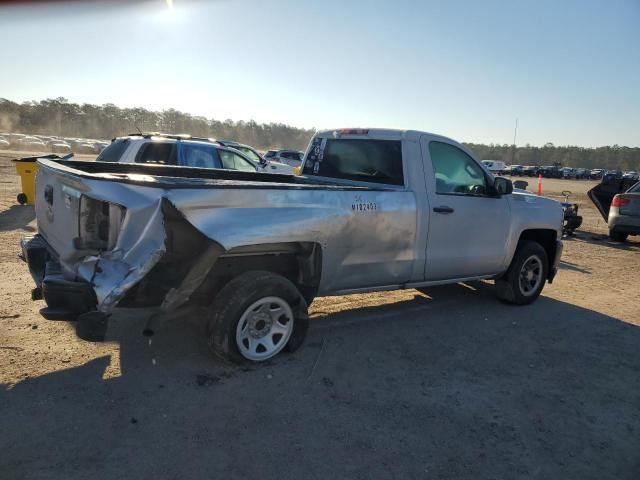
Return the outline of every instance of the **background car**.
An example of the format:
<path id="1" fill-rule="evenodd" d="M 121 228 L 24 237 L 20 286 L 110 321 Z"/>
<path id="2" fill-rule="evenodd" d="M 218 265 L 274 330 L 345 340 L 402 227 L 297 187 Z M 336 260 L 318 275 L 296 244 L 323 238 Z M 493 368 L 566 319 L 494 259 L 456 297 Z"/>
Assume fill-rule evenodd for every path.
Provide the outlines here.
<path id="1" fill-rule="evenodd" d="M 507 167 L 507 173 L 513 176 L 519 176 L 523 175 L 524 167 L 520 165 L 512 165 Z"/>
<path id="2" fill-rule="evenodd" d="M 535 166 L 526 166 L 524 167 L 523 168 L 523 175 L 526 176 L 532 177 L 536 176 L 536 173 L 539 167 Z"/>
<path id="3" fill-rule="evenodd" d="M 584 179 L 589 178 L 589 172 L 587 169 L 583 168 L 578 168 L 574 170 L 576 170 L 576 174 L 575 178 L 578 179 Z"/>
<path id="4" fill-rule="evenodd" d="M 271 161 L 277 161 L 284 164 L 288 165 L 294 168 L 296 167 L 300 167 L 305 153 L 299 151 L 293 150 L 270 150 L 265 154 L 265 158 Z"/>
<path id="5" fill-rule="evenodd" d="M 99 153 L 111 143 L 107 141 L 97 141 L 95 142 L 94 143 L 94 147 L 95 153 Z"/>
<path id="6" fill-rule="evenodd" d="M 38 138 L 34 136 L 25 136 L 18 141 L 18 146 L 21 150 L 34 151 L 44 151 L 48 150 L 46 145 L 43 141 Z"/>
<path id="7" fill-rule="evenodd" d="M 8 149 L 10 146 L 10 142 L 3 137 L 0 137 L 0 149 Z"/>
<path id="8" fill-rule="evenodd" d="M 146 163 L 201 168 L 227 169 L 261 173 L 281 173 L 271 169 L 264 169 L 262 165 L 253 161 L 240 151 L 234 148 L 224 146 L 214 140 L 183 135 L 174 135 L 151 133 L 141 133 L 117 138 L 97 156 L 96 161 L 127 163 Z"/>
<path id="9" fill-rule="evenodd" d="M 504 161 L 497 160 L 482 160 L 482 164 L 491 172 L 496 175 L 500 175 L 506 172 L 507 167 Z"/>
<path id="10" fill-rule="evenodd" d="M 70 153 L 72 150 L 71 146 L 66 142 L 60 139 L 51 139 L 48 143 L 49 149 L 54 153 Z"/>
<path id="11" fill-rule="evenodd" d="M 229 147 L 238 150 L 247 156 L 251 160 L 257 164 L 263 170 L 268 171 L 264 173 L 272 173 L 293 174 L 293 168 L 289 165 L 277 161 L 272 158 L 268 159 L 264 158 L 258 151 L 251 146 L 232 141 L 222 140 L 216 140 L 220 145 Z"/>
<path id="12" fill-rule="evenodd" d="M 71 146 L 74 153 L 83 154 L 95 154 L 96 150 L 93 142 L 88 141 L 84 139 L 80 139 L 75 141 Z"/>
<path id="13" fill-rule="evenodd" d="M 541 175 L 545 178 L 562 178 L 562 173 L 560 169 L 556 166 L 543 166 L 538 168 L 535 174 L 537 176 Z"/>
<path id="14" fill-rule="evenodd" d="M 640 235 L 640 182 L 621 178 L 614 175 L 605 175 L 600 183 L 586 193 L 607 222 L 610 238 L 615 241 L 624 242 L 629 235 Z"/>

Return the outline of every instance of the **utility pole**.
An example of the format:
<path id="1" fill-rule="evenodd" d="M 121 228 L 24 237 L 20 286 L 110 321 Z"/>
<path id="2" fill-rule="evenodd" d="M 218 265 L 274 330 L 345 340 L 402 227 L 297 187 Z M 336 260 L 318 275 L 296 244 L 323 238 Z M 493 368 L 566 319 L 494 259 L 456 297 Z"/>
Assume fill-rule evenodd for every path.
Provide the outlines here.
<path id="1" fill-rule="evenodd" d="M 515 121 L 514 135 L 512 149 L 512 158 L 511 163 L 512 165 L 515 161 L 516 142 L 517 132 L 518 122 L 518 118 L 516 118 Z"/>

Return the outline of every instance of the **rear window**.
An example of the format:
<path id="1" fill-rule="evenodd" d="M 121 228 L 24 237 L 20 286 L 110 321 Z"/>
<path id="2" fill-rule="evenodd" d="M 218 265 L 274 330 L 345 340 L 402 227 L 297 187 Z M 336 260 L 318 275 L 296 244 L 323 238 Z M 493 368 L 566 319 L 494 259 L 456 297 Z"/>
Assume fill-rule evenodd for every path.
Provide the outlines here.
<path id="1" fill-rule="evenodd" d="M 96 159 L 96 161 L 107 162 L 119 162 L 122 156 L 129 145 L 128 139 L 116 139 L 112 143 L 102 150 Z"/>
<path id="2" fill-rule="evenodd" d="M 135 160 L 136 163 L 166 164 L 166 165 L 175 164 L 175 143 L 163 142 L 158 142 L 154 141 L 143 144 L 137 154 Z"/>
<path id="3" fill-rule="evenodd" d="M 303 174 L 359 181 L 395 185 L 403 185 L 404 181 L 402 161 L 401 142 L 397 140 L 343 139 L 329 139 L 316 137 L 313 141 L 304 166 Z"/>

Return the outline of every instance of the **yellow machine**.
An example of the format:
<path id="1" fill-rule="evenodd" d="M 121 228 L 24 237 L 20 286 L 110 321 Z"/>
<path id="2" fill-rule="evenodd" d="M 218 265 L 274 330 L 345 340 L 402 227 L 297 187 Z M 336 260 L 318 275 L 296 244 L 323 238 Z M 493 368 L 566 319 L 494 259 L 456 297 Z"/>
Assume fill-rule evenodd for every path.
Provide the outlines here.
<path id="1" fill-rule="evenodd" d="M 17 203 L 33 205 L 35 204 L 35 180 L 38 169 L 37 162 L 38 159 L 51 159 L 68 160 L 73 158 L 73 152 L 62 157 L 56 154 L 44 154 L 36 156 L 22 158 L 13 160 L 16 165 L 16 171 L 21 179 L 21 186 L 22 192 L 17 195 Z"/>
<path id="2" fill-rule="evenodd" d="M 35 179 L 38 168 L 36 161 L 38 157 L 25 157 L 25 158 L 13 160 L 15 163 L 17 173 L 20 177 L 21 181 L 21 186 L 22 192 L 17 195 L 17 203 L 33 205 L 35 202 Z"/>

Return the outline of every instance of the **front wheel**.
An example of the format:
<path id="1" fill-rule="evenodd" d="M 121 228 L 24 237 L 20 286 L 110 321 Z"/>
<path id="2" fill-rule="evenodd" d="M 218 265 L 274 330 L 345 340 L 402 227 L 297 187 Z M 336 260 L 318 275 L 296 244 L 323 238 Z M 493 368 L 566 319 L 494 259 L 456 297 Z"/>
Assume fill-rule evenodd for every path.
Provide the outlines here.
<path id="1" fill-rule="evenodd" d="M 251 271 L 240 275 L 233 279 L 220 290 L 209 310 L 208 326 L 209 334 L 208 343 L 213 352 L 219 356 L 237 363 L 248 361 L 259 362 L 272 358 L 285 349 L 292 351 L 296 349 L 303 343 L 308 327 L 307 304 L 295 285 L 282 276 L 267 271 Z"/>
<path id="2" fill-rule="evenodd" d="M 495 282 L 497 294 L 500 299 L 509 303 L 520 305 L 530 304 L 537 299 L 543 288 L 548 275 L 548 260 L 546 252 L 539 243 L 532 241 L 521 241 L 517 248 L 511 264 L 505 274 Z"/>

